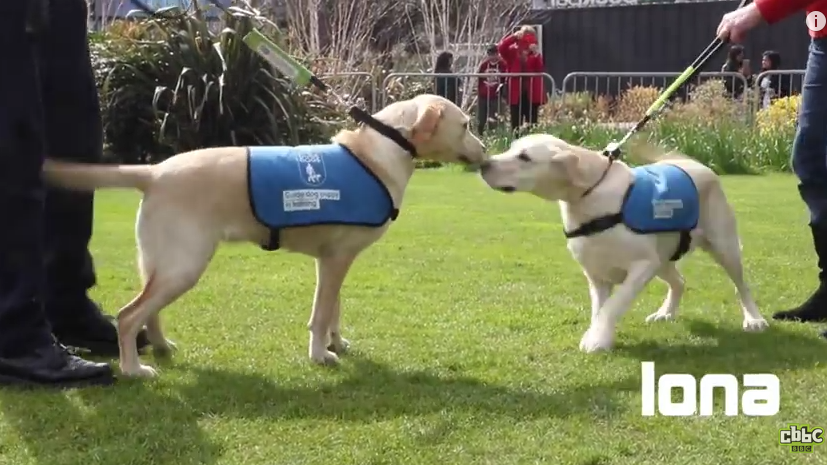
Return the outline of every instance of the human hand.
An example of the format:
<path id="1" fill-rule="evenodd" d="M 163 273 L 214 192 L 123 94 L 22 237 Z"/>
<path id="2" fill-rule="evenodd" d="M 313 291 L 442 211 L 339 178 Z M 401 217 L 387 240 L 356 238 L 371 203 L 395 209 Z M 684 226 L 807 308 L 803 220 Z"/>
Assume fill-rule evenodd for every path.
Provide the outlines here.
<path id="1" fill-rule="evenodd" d="M 528 50 L 532 53 L 539 53 L 539 48 L 537 44 L 536 44 L 533 43 L 529 45 Z"/>
<path id="2" fill-rule="evenodd" d="M 717 30 L 717 36 L 721 39 L 737 43 L 743 40 L 747 32 L 762 22 L 763 18 L 760 12 L 754 3 L 747 6 L 728 13 L 723 16 Z"/>

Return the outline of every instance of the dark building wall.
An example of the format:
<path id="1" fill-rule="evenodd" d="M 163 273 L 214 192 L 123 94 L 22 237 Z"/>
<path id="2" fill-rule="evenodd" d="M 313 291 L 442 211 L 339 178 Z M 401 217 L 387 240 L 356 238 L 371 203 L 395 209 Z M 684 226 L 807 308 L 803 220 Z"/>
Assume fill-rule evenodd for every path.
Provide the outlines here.
<path id="1" fill-rule="evenodd" d="M 554 10 L 538 12 L 528 23 L 543 24 L 543 48 L 546 68 L 560 87 L 566 74 L 577 71 L 632 72 L 683 71 L 712 40 L 722 15 L 736 7 L 738 2 L 721 2 L 665 4 Z M 804 69 L 809 39 L 803 12 L 770 27 L 764 25 L 752 31 L 744 45 L 747 58 L 751 59 L 753 72 L 759 72 L 762 51 L 769 49 L 781 53 L 783 69 Z M 725 49 L 702 71 L 719 71 L 725 59 Z M 605 78 L 588 86 L 605 86 Z M 583 90 L 584 80 L 577 82 L 577 90 Z M 613 83 L 610 87 L 625 86 L 629 83 Z M 799 78 L 795 78 L 795 87 L 799 86 Z"/>

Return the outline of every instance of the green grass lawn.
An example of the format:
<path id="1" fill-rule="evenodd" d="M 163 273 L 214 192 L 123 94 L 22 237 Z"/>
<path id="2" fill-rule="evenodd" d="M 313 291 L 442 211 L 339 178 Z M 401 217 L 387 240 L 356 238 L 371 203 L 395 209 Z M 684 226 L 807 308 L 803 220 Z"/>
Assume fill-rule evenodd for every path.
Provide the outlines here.
<path id="1" fill-rule="evenodd" d="M 817 337 L 817 325 L 775 324 L 764 334 L 745 334 L 733 286 L 707 256 L 698 252 L 683 263 L 688 287 L 677 322 L 647 325 L 643 318 L 658 308 L 667 288 L 654 282 L 620 323 L 615 352 L 586 356 L 577 347 L 590 318 L 586 281 L 565 247 L 557 206 L 526 195 L 505 195 L 488 190 L 476 176 L 455 171 L 428 171 L 415 174 L 400 217 L 386 236 L 357 261 L 343 289 L 343 329 L 353 349 L 338 368 L 317 367 L 308 361 L 306 328 L 315 281 L 313 261 L 304 256 L 264 252 L 251 245 L 223 247 L 199 286 L 162 314 L 168 334 L 180 347 L 172 361 L 160 364 L 160 378 L 149 382 L 125 381 L 113 388 L 56 393 L 0 390 L 0 464 L 86 465 L 463 464 L 746 464 L 827 463 L 827 444 L 810 454 L 793 454 L 779 444 L 779 430 L 789 422 L 827 427 L 827 342 Z M 799 302 L 816 283 L 806 215 L 791 176 L 729 177 L 723 182 L 738 214 L 748 277 L 764 315 Z M 706 418 L 641 417 L 640 362 L 652 359 L 661 373 L 774 373 L 781 379 L 781 413 L 771 418 L 724 417 L 722 413 Z M 100 279 L 94 295 L 113 313 L 138 291 L 132 222 L 139 197 L 133 193 L 109 192 L 98 195 L 94 251 Z"/>

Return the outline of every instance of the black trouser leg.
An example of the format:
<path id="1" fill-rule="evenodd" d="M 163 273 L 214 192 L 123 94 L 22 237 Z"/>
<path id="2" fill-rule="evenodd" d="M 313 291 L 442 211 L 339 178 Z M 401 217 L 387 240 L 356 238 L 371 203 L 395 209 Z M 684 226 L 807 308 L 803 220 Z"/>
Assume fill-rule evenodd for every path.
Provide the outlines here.
<path id="1" fill-rule="evenodd" d="M 521 96 L 520 104 L 521 120 L 521 124 L 531 124 L 531 104 L 530 99 L 528 93 L 524 92 Z"/>
<path id="2" fill-rule="evenodd" d="M 84 0 L 50 1 L 50 15 L 54 20 L 47 31 L 41 51 L 41 83 L 45 112 L 46 152 L 53 158 L 71 161 L 96 162 L 102 158 L 102 127 L 98 95 L 88 49 L 86 25 L 87 6 Z M 87 290 L 96 284 L 96 279 L 93 261 L 88 249 L 93 223 L 93 194 L 49 188 L 46 194 L 45 212 L 46 248 L 46 312 L 54 326 L 61 326 L 85 317 L 98 310 L 88 301 Z"/>
<path id="3" fill-rule="evenodd" d="M 539 104 L 535 104 L 531 103 L 529 109 L 529 119 L 528 124 L 532 125 L 536 124 L 538 122 L 539 114 Z"/>
<path id="4" fill-rule="evenodd" d="M 0 123 L 0 216 L 4 222 L 0 230 L 0 355 L 11 356 L 27 353 L 52 342 L 49 326 L 44 316 L 42 295 L 44 274 L 42 245 L 44 188 L 41 179 L 41 172 L 44 156 L 41 100 L 38 85 L 37 63 L 33 40 L 26 32 L 27 2 L 11 2 L 0 6 L 0 43 L 13 44 L 0 53 Z"/>
<path id="5" fill-rule="evenodd" d="M 478 96 L 477 113 L 477 127 L 479 135 L 483 135 L 485 130 L 489 115 L 489 104 L 490 100 L 484 96 Z"/>
<path id="6" fill-rule="evenodd" d="M 113 356 L 118 354 L 117 332 L 110 318 L 102 313 L 96 304 L 89 299 L 87 292 L 96 282 L 93 260 L 88 248 L 93 228 L 93 194 L 49 188 L 46 193 L 45 212 L 46 237 L 45 242 L 46 280 L 45 311 L 57 339 L 64 344 L 88 350 L 94 355 Z M 86 27 L 87 7 L 85 0 L 49 1 L 50 28 L 45 32 L 40 49 L 41 83 L 45 111 L 46 153 L 52 158 L 80 162 L 99 162 L 102 157 L 102 124 L 97 90 L 89 53 Z M 149 344 L 143 329 L 138 336 L 138 345 L 141 349 Z"/>
<path id="7" fill-rule="evenodd" d="M 521 113 L 519 104 L 515 105 L 510 105 L 510 123 L 512 131 L 516 132 L 519 128 L 520 124 Z"/>

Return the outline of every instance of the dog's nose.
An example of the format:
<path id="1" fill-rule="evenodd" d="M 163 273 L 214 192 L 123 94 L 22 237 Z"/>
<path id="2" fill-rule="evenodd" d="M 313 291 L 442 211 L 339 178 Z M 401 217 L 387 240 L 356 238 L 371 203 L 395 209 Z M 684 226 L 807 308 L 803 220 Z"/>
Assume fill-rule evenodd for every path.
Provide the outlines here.
<path id="1" fill-rule="evenodd" d="M 479 166 L 480 172 L 483 174 L 490 169 L 491 166 L 491 162 L 487 160 L 484 160 Z"/>

